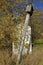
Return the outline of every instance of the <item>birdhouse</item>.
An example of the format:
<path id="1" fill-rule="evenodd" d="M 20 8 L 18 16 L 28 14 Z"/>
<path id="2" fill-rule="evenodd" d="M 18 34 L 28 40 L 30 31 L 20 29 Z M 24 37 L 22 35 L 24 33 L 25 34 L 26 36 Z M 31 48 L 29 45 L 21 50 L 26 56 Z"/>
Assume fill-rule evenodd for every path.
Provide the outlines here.
<path id="1" fill-rule="evenodd" d="M 26 8 L 26 13 L 30 14 L 31 16 L 33 12 L 33 6 L 30 4 L 28 4 Z"/>
<path id="2" fill-rule="evenodd" d="M 26 8 L 26 12 L 31 12 L 31 9 L 32 5 L 30 4 L 28 4 Z"/>

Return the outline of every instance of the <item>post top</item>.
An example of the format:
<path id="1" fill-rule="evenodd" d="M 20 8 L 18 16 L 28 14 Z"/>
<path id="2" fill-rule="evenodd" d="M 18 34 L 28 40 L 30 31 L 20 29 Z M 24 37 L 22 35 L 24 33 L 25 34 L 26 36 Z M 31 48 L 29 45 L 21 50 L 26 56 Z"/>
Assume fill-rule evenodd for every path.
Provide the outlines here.
<path id="1" fill-rule="evenodd" d="M 32 5 L 30 3 L 28 6 L 27 4 L 26 11 L 27 12 L 31 12 L 31 9 Z"/>
<path id="2" fill-rule="evenodd" d="M 26 13 L 30 14 L 30 17 L 32 15 L 33 11 L 33 7 L 31 3 L 29 3 L 26 7 Z"/>

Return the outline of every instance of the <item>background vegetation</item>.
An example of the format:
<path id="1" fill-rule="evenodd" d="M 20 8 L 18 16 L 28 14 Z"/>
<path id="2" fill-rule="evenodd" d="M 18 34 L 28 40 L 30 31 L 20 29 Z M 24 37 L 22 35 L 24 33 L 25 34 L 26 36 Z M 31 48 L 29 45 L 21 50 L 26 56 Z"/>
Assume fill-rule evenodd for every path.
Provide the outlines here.
<path id="1" fill-rule="evenodd" d="M 0 0 L 0 65 L 8 65 L 10 61 L 11 62 L 11 61 L 13 62 L 11 57 L 10 57 L 11 56 L 11 49 L 12 47 L 11 47 L 12 43 L 14 41 L 15 44 L 17 46 L 20 43 L 20 40 L 21 40 L 21 31 L 22 31 L 25 20 L 26 12 L 25 12 L 26 5 L 28 4 L 27 0 L 24 0 L 22 1 L 22 0 L 19 0 L 19 1 L 18 0 Z M 33 44 L 41 44 L 42 43 L 43 44 L 43 11 L 39 11 L 35 9 L 34 8 L 33 15 L 31 17 L 29 25 L 32 27 L 32 42 Z M 39 50 L 37 51 L 37 49 L 34 48 L 35 50 L 34 51 L 36 51 L 35 53 L 37 54 L 34 54 L 34 52 L 33 53 L 34 54 L 33 56 L 35 55 L 36 57 L 38 53 L 38 57 L 37 58 L 39 58 L 38 65 L 43 65 L 42 60 L 43 60 L 43 58 L 41 58 L 41 57 L 39 58 L 39 56 L 41 56 L 41 54 L 43 54 L 43 52 L 42 49 L 40 48 L 41 50 Z M 23 63 L 23 65 L 25 65 L 25 63 L 22 62 L 27 61 L 26 63 L 26 65 L 29 65 L 28 60 L 29 59 L 29 56 L 27 54 L 28 57 L 27 60 L 25 60 L 21 62 Z M 29 60 L 30 63 L 32 61 L 33 62 L 33 65 L 34 65 L 34 63 L 36 62 L 37 59 L 35 59 L 35 62 L 33 62 L 34 57 L 32 57 L 32 59 L 31 60 Z M 40 52 L 39 51 L 42 51 L 42 53 L 40 54 Z M 4 58 L 3 55 L 5 56 L 6 55 L 6 57 Z M 8 61 L 8 58 L 9 58 L 9 61 Z M 31 65 L 32 63 L 29 64 Z M 42 59 L 40 60 L 40 58 Z M 10 50 L 8 51 L 8 50 Z M 40 61 L 40 63 L 39 62 Z M 12 65 L 10 64 L 10 65 Z M 4 47 L 5 46 L 5 47 Z M 38 48 L 39 48 L 39 47 Z M 7 49 L 6 49 L 7 48 Z M 3 50 L 2 50 L 3 49 Z M 6 52 L 7 51 L 7 52 Z M 38 52 L 39 52 L 39 53 Z M 2 57 L 2 58 L 1 57 Z M 6 59 L 7 59 L 7 60 Z M 7 62 L 8 61 L 8 62 Z M 42 64 L 41 63 L 42 63 Z M 36 64 L 37 65 L 37 64 Z"/>

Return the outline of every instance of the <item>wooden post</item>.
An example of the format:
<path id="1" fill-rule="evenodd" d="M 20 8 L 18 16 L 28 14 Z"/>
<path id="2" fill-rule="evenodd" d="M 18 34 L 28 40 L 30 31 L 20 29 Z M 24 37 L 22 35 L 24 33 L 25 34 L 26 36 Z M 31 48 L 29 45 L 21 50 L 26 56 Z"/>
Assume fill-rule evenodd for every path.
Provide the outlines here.
<path id="1" fill-rule="evenodd" d="M 21 43 L 18 54 L 18 63 L 22 62 L 21 61 L 23 48 L 24 44 L 25 36 L 28 24 L 28 23 L 30 19 L 31 7 L 32 7 L 30 3 L 28 6 L 27 4 L 26 10 L 26 14 L 27 12 L 26 18 L 23 29 L 22 36 Z"/>
<path id="2" fill-rule="evenodd" d="M 28 13 L 26 16 L 26 18 L 23 31 L 22 34 L 22 38 L 20 47 L 18 55 L 18 60 L 20 63 L 22 55 L 22 54 L 24 43 L 26 31 L 28 24 L 28 23 L 30 16 Z"/>
<path id="3" fill-rule="evenodd" d="M 14 42 L 12 42 L 12 57 L 14 54 Z"/>

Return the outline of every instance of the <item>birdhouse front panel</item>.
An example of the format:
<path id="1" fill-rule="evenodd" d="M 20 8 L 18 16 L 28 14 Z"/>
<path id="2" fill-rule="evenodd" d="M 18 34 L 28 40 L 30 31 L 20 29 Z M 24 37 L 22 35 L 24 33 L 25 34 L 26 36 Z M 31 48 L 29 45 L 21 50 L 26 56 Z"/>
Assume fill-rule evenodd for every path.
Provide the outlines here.
<path id="1" fill-rule="evenodd" d="M 32 8 L 31 4 L 29 5 L 27 5 L 26 10 L 26 12 L 31 12 L 31 8 Z"/>

